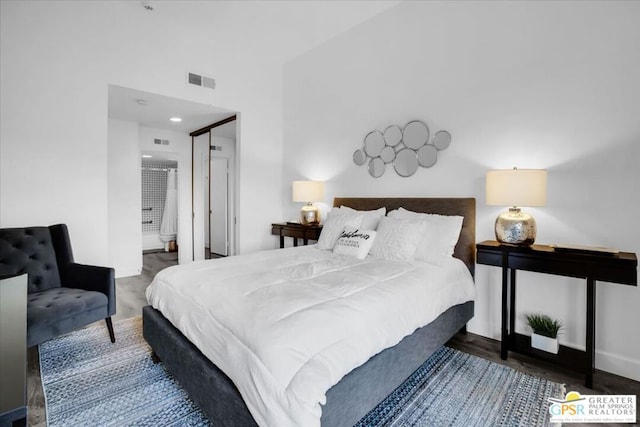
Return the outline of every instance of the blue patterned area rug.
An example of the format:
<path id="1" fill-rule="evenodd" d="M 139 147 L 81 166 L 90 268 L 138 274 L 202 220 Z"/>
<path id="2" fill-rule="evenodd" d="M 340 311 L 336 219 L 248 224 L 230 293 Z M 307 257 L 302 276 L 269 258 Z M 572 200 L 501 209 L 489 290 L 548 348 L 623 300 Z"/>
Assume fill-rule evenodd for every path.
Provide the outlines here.
<path id="1" fill-rule="evenodd" d="M 154 364 L 151 359 L 151 351 L 142 336 L 142 322 L 140 316 L 114 323 L 117 341 L 112 345 L 102 323 L 60 337 L 40 345 L 40 359 L 48 425 L 53 427 L 93 425 L 108 426 L 204 426 L 209 424 L 206 418 L 161 364 Z M 565 392 L 560 384 L 524 374 L 507 367 L 445 347 L 437 352 L 402 385 L 361 420 L 356 426 L 549 426 L 548 397 L 562 398 Z"/>
<path id="2" fill-rule="evenodd" d="M 406 381 L 358 423 L 356 427 L 409 426 L 458 426 L 463 427 L 482 426 L 550 426 L 548 397 L 563 399 L 565 390 L 563 385 L 525 374 L 508 367 L 465 353 L 447 347 L 443 347 L 433 355 Z"/>
<path id="3" fill-rule="evenodd" d="M 48 426 L 167 426 L 208 426 L 209 422 L 196 405 L 188 398 L 186 393 L 160 364 L 154 364 L 151 359 L 151 350 L 142 336 L 142 317 L 132 318 L 114 322 L 116 343 L 111 344 L 104 322 L 68 334 L 39 345 L 41 373 L 46 405 L 46 413 Z"/>

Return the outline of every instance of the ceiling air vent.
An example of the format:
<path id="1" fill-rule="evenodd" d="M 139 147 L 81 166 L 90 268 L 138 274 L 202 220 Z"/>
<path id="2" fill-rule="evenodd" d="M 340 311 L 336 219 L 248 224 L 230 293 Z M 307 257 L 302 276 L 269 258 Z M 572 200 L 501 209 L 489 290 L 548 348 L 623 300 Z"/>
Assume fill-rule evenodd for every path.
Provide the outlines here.
<path id="1" fill-rule="evenodd" d="M 155 138 L 154 140 L 154 144 L 159 145 L 169 145 L 169 140 L 164 139 L 159 139 Z"/>
<path id="2" fill-rule="evenodd" d="M 189 72 L 187 76 L 187 80 L 189 84 L 210 88 L 211 89 L 215 89 L 215 79 L 205 76 Z"/>

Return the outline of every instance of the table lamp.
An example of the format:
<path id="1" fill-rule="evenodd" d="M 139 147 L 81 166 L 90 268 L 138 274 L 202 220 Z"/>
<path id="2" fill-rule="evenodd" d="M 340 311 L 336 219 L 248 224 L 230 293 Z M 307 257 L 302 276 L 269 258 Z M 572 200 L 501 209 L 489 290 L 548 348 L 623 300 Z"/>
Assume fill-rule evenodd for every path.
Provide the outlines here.
<path id="1" fill-rule="evenodd" d="M 521 211 L 520 206 L 536 207 L 546 205 L 547 170 L 531 169 L 519 169 L 515 168 L 508 170 L 498 170 L 486 172 L 486 204 L 491 205 L 510 206 L 509 211 L 498 216 L 495 223 L 495 234 L 498 242 L 526 246 L 532 245 L 535 241 L 537 229 L 535 221 L 532 216 Z"/>
<path id="2" fill-rule="evenodd" d="M 307 225 L 318 224 L 320 221 L 320 214 L 318 208 L 312 205 L 312 203 L 324 200 L 324 183 L 319 181 L 293 181 L 292 192 L 292 198 L 294 202 L 303 202 L 307 204 L 301 208 L 301 224 Z"/>

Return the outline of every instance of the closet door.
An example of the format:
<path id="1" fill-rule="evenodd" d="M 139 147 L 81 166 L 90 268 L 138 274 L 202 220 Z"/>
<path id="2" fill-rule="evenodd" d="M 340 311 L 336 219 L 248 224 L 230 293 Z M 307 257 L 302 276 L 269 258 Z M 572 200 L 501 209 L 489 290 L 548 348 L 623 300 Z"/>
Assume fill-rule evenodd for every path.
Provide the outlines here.
<path id="1" fill-rule="evenodd" d="M 205 234 L 205 222 L 206 202 L 205 197 L 208 192 L 208 185 L 207 166 L 209 162 L 209 133 L 195 137 L 193 151 L 193 252 L 193 261 L 204 260 Z"/>
<path id="2" fill-rule="evenodd" d="M 228 200 L 229 196 L 228 175 L 228 159 L 220 157 L 211 157 L 210 184 L 210 252 L 216 254 L 226 256 L 228 255 Z"/>

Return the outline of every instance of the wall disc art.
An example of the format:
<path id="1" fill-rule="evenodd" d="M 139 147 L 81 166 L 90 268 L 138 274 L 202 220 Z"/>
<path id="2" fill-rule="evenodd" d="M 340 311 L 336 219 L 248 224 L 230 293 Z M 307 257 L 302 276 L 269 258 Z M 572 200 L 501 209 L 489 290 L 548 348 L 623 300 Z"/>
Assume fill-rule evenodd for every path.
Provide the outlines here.
<path id="1" fill-rule="evenodd" d="M 368 163 L 368 172 L 372 177 L 377 178 L 383 175 L 386 169 L 385 165 L 391 163 L 397 174 L 403 177 L 408 177 L 414 174 L 419 167 L 428 168 L 434 166 L 438 159 L 438 152 L 447 149 L 451 142 L 451 134 L 445 130 L 437 131 L 432 138 L 428 127 L 424 122 L 417 120 L 409 121 L 402 129 L 396 125 L 390 125 L 383 132 L 376 130 L 369 132 L 364 138 L 362 148 L 357 149 L 353 155 L 353 160 L 356 165 L 361 166 Z"/>

